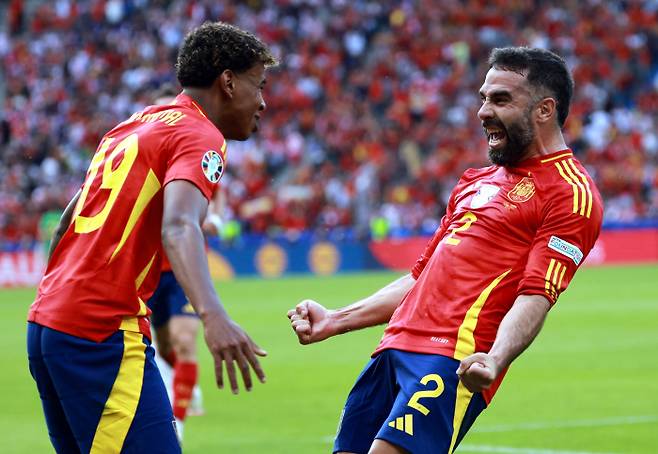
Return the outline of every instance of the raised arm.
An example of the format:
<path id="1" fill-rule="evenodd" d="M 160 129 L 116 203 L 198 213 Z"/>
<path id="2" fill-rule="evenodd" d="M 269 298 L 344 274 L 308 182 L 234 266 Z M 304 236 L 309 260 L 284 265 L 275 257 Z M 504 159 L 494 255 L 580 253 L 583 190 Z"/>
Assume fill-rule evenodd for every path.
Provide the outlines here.
<path id="1" fill-rule="evenodd" d="M 208 203 L 198 188 L 186 180 L 175 180 L 165 186 L 162 234 L 163 244 L 175 275 L 187 297 L 204 324 L 205 339 L 209 349 L 214 358 L 217 383 L 219 387 L 223 388 L 223 366 L 225 366 L 233 394 L 238 392 L 235 368 L 235 362 L 241 372 L 247 390 L 251 390 L 252 384 L 249 367 L 251 366 L 260 380 L 264 382 L 265 376 L 255 355 L 263 356 L 267 353 L 255 344 L 241 327 L 232 321 L 220 302 L 213 285 L 208 267 L 201 224 L 206 214 Z"/>
<path id="2" fill-rule="evenodd" d="M 550 306 L 548 299 L 540 295 L 520 295 L 502 321 L 499 327 L 495 341 L 489 353 L 476 353 L 465 358 L 461 362 L 457 372 L 465 386 L 472 392 L 480 392 L 488 388 L 501 372 L 529 346 L 541 330 Z"/>
<path id="3" fill-rule="evenodd" d="M 363 299 L 343 308 L 335 310 L 329 310 L 313 300 L 304 300 L 288 312 L 292 328 L 301 344 L 308 344 L 321 341 L 330 337 L 347 332 L 381 324 L 388 322 L 397 307 L 415 282 L 410 273 L 397 279 L 373 294 Z"/>

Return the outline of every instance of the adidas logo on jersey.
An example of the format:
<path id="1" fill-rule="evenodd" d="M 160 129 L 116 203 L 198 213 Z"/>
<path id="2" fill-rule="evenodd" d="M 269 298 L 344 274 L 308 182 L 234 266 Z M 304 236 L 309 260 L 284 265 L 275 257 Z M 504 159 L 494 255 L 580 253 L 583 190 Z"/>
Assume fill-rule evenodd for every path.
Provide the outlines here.
<path id="1" fill-rule="evenodd" d="M 398 417 L 394 420 L 389 422 L 387 426 L 394 428 L 398 430 L 403 431 L 410 435 L 413 435 L 413 414 L 407 414 L 402 417 Z"/>

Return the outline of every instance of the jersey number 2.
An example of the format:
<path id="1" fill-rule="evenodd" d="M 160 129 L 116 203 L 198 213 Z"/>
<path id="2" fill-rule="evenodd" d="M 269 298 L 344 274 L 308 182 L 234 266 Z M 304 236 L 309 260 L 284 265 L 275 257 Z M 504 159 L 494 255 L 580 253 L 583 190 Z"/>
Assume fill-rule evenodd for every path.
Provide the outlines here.
<path id="1" fill-rule="evenodd" d="M 464 214 L 459 220 L 459 222 L 465 222 L 460 226 L 452 229 L 450 235 L 447 236 L 445 240 L 446 243 L 452 245 L 458 245 L 462 239 L 457 238 L 456 235 L 458 232 L 462 232 L 470 228 L 473 223 L 477 221 L 477 217 L 473 213 L 469 211 Z"/>

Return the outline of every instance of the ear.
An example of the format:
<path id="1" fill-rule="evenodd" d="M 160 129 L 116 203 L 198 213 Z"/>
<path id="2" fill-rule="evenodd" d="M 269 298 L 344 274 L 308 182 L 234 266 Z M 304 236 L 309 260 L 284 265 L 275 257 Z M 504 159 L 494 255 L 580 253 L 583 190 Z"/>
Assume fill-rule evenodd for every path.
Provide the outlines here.
<path id="1" fill-rule="evenodd" d="M 536 119 L 538 123 L 545 123 L 554 118 L 557 113 L 556 111 L 557 103 L 555 99 L 551 97 L 546 97 L 539 101 L 536 109 L 537 115 Z"/>
<path id="2" fill-rule="evenodd" d="M 219 85 L 219 91 L 229 98 L 233 98 L 235 90 L 235 85 L 236 81 L 234 72 L 226 68 L 219 76 L 216 80 L 215 83 Z"/>

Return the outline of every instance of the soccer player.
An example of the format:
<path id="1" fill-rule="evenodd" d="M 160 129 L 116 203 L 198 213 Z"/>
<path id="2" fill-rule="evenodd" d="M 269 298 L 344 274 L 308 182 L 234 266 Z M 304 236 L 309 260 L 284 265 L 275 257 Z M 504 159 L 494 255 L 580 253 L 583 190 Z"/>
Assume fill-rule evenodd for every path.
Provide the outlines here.
<path id="1" fill-rule="evenodd" d="M 288 313 L 292 327 L 302 344 L 314 343 L 349 331 L 388 322 L 382 340 L 348 396 L 334 446 L 334 453 L 452 453 L 482 410 L 489 404 L 511 362 L 528 347 L 540 330 L 548 312 L 566 288 L 598 237 L 602 220 L 602 203 L 593 181 L 565 143 L 561 131 L 568 114 L 574 82 L 562 58 L 546 50 L 517 47 L 494 49 L 489 57 L 489 70 L 479 92 L 482 102 L 478 114 L 488 140 L 490 167 L 467 170 L 452 192 L 443 221 L 411 271 L 367 298 L 339 310 L 328 310 L 313 300 L 304 300 Z"/>
<path id="2" fill-rule="evenodd" d="M 260 117 L 266 106 L 262 96 L 266 68 L 277 63 L 268 48 L 256 36 L 225 23 L 206 23 L 188 33 L 179 50 L 175 72 L 183 90 L 172 105 L 147 107 L 109 131 L 102 139 L 90 165 L 85 182 L 66 209 L 53 240 L 48 266 L 28 315 L 28 351 L 30 370 L 39 390 L 52 444 L 61 453 L 180 452 L 171 407 L 150 346 L 149 311 L 145 303 L 155 288 L 160 274 L 162 243 L 181 286 L 204 325 L 205 340 L 214 359 L 217 384 L 221 389 L 227 376 L 233 393 L 238 393 L 237 366 L 247 391 L 252 388 L 252 370 L 262 382 L 266 379 L 257 357 L 266 354 L 227 314 L 217 297 L 209 274 L 201 227 L 212 193 L 225 170 L 226 139 L 244 140 L 257 130 Z"/>

